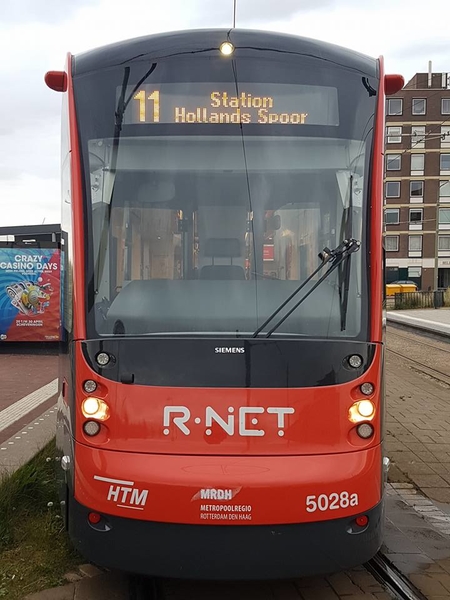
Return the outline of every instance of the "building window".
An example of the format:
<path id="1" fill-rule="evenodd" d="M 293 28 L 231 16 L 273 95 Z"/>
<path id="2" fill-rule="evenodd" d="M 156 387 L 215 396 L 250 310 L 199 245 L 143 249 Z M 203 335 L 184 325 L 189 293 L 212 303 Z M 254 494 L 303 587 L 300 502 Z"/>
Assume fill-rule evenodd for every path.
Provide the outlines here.
<path id="1" fill-rule="evenodd" d="M 403 104 L 403 100 L 400 98 L 392 98 L 388 100 L 388 115 L 393 116 L 402 115 Z"/>
<path id="2" fill-rule="evenodd" d="M 410 202 L 415 203 L 422 203 L 424 194 L 424 181 L 410 181 Z"/>
<path id="3" fill-rule="evenodd" d="M 450 202 L 450 181 L 446 180 L 448 181 L 440 181 L 439 184 L 439 201 L 442 202 Z"/>
<path id="4" fill-rule="evenodd" d="M 387 142 L 390 143 L 401 143 L 402 139 L 402 127 L 387 127 Z"/>
<path id="5" fill-rule="evenodd" d="M 421 276 L 421 267 L 408 267 L 408 279 L 413 278 L 420 278 Z"/>
<path id="6" fill-rule="evenodd" d="M 400 196 L 400 190 L 401 182 L 399 181 L 388 181 L 385 188 L 386 198 L 399 198 Z"/>
<path id="7" fill-rule="evenodd" d="M 412 114 L 415 115 L 425 115 L 426 113 L 426 99 L 413 99 L 412 102 Z"/>
<path id="8" fill-rule="evenodd" d="M 399 154 L 388 154 L 386 157 L 386 169 L 389 170 L 401 170 L 401 155 Z"/>
<path id="9" fill-rule="evenodd" d="M 448 114 L 450 114 L 450 98 L 443 98 L 441 101 L 441 112 L 443 115 Z"/>
<path id="10" fill-rule="evenodd" d="M 446 172 L 450 173 L 450 154 L 441 154 L 440 157 L 440 169 L 441 173 L 446 173 Z"/>
<path id="11" fill-rule="evenodd" d="M 399 209 L 385 209 L 385 223 L 388 224 L 399 224 Z"/>
<path id="12" fill-rule="evenodd" d="M 438 248 L 440 255 L 449 255 L 450 253 L 450 235 L 439 235 L 438 238 Z"/>
<path id="13" fill-rule="evenodd" d="M 398 251 L 399 247 L 399 236 L 386 236 L 385 239 L 385 250 L 390 252 L 394 252 Z"/>
<path id="14" fill-rule="evenodd" d="M 425 155 L 423 154 L 411 154 L 411 175 L 423 175 L 424 173 L 424 165 Z"/>
<path id="15" fill-rule="evenodd" d="M 450 229 L 450 209 L 445 208 L 441 208 L 440 210 L 439 208 L 439 227 L 442 229 Z"/>
<path id="16" fill-rule="evenodd" d="M 413 126 L 411 136 L 411 147 L 419 149 L 425 147 L 425 126 Z"/>
<path id="17" fill-rule="evenodd" d="M 422 236 L 420 235 L 410 235 L 408 241 L 409 256 L 416 256 L 421 255 L 422 249 Z"/>
<path id="18" fill-rule="evenodd" d="M 409 214 L 409 229 L 412 230 L 422 230 L 423 214 L 423 209 L 410 209 Z"/>
<path id="19" fill-rule="evenodd" d="M 441 129 L 441 148 L 449 148 L 450 146 L 450 126 L 442 126 Z"/>

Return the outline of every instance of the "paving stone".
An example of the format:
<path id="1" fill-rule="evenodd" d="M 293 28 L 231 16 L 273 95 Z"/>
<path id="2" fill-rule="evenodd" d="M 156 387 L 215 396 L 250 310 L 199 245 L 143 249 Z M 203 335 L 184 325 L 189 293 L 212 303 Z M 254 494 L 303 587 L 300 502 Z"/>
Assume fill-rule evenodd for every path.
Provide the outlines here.
<path id="1" fill-rule="evenodd" d="M 87 563 L 89 564 L 84 564 L 78 567 L 80 572 L 83 576 L 90 577 L 94 577 L 99 575 L 103 573 L 102 572 L 99 568 L 92 564 Z"/>
<path id="2" fill-rule="evenodd" d="M 423 490 L 425 488 L 438 488 L 443 487 L 445 488 L 449 486 L 443 478 L 436 474 L 426 475 L 419 474 L 415 474 L 413 478 L 415 483 Z M 406 471 L 408 468 L 406 466 Z"/>
<path id="3" fill-rule="evenodd" d="M 306 577 L 296 580 L 296 586 L 301 589 L 312 588 L 329 588 L 330 586 L 325 577 L 313 576 L 315 577 Z"/>
<path id="4" fill-rule="evenodd" d="M 75 584 L 75 594 L 72 600 L 125 600 L 129 597 L 128 592 L 128 583 L 125 575 L 110 572 L 91 577 L 87 577 Z"/>
<path id="5" fill-rule="evenodd" d="M 352 581 L 365 592 L 371 592 L 371 593 L 384 591 L 384 589 L 369 572 L 365 571 L 360 571 L 362 572 L 352 574 Z"/>
<path id="6" fill-rule="evenodd" d="M 78 581 L 82 579 L 82 576 L 79 574 L 74 572 L 70 572 L 64 575 L 64 579 L 68 582 L 73 583 Z"/>
<path id="7" fill-rule="evenodd" d="M 337 573 L 327 577 L 327 579 L 331 586 L 338 595 L 342 595 L 360 593 L 360 589 L 355 585 L 350 577 L 347 573 Z M 357 573 L 353 573 L 352 577 L 359 574 Z"/>
<path id="8" fill-rule="evenodd" d="M 75 588 L 75 584 L 68 584 L 70 585 L 61 586 L 46 590 L 26 596 L 24 600 L 74 600 Z"/>
<path id="9" fill-rule="evenodd" d="M 325 588 L 305 588 L 301 589 L 301 597 L 305 600 L 339 600 L 339 596 L 335 593 L 331 587 Z"/>
<path id="10" fill-rule="evenodd" d="M 442 583 L 436 579 L 434 575 L 412 573 L 409 577 L 411 582 L 427 597 L 432 594 L 439 595 L 447 594 L 448 599 L 448 591 Z"/>
<path id="11" fill-rule="evenodd" d="M 414 487 L 412 484 L 404 483 L 391 483 L 391 487 L 395 489 L 414 489 Z"/>
<path id="12" fill-rule="evenodd" d="M 273 594 L 273 600 L 300 600 L 301 596 L 294 583 L 290 582 L 278 582 L 271 585 L 271 589 Z"/>
<path id="13" fill-rule="evenodd" d="M 450 504 L 450 487 L 448 484 L 447 487 L 437 488 L 432 487 L 423 489 L 424 494 L 430 498 L 439 502 Z"/>

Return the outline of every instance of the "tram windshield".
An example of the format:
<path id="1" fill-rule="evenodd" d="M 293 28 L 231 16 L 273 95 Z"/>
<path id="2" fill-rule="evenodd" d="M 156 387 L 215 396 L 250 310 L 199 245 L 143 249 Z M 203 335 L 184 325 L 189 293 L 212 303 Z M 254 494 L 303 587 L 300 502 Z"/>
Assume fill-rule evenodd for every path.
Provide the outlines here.
<path id="1" fill-rule="evenodd" d="M 318 256 L 324 247 L 335 248 L 349 236 L 361 242 L 361 250 L 353 254 L 349 262 L 346 320 L 342 323 L 342 268 L 336 269 L 275 331 L 274 336 L 301 336 L 359 338 L 366 336 L 368 295 L 366 221 L 373 122 L 376 103 L 361 76 L 335 68 L 280 64 L 241 60 L 234 69 L 223 65 L 207 82 L 204 62 L 191 59 L 196 66 L 189 80 L 173 81 L 178 73 L 169 60 L 149 74 L 137 63 L 128 72 L 122 67 L 74 81 L 86 183 L 86 198 L 90 235 L 88 239 L 91 335 L 217 335 L 249 337 L 319 264 Z M 320 272 L 305 288 L 305 292 L 321 276 Z M 377 81 L 370 81 L 372 92 Z"/>

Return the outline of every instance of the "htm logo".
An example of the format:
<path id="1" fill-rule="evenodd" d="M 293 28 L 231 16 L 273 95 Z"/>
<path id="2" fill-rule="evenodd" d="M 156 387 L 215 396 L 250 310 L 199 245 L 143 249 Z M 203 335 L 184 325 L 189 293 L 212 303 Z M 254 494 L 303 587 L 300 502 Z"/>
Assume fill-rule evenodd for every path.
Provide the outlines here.
<path id="1" fill-rule="evenodd" d="M 95 475 L 93 479 L 100 481 L 106 482 L 111 484 L 107 493 L 107 501 L 114 502 L 119 507 L 137 510 L 144 510 L 147 500 L 148 494 L 148 490 L 141 490 L 133 486 L 136 484 L 131 481 L 112 479 Z"/>

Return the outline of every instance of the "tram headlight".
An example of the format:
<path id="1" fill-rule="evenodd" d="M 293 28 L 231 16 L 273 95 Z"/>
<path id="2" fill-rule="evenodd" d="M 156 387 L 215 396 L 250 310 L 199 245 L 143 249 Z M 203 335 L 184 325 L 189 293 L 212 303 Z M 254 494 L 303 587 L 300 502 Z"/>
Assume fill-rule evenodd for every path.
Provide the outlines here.
<path id="1" fill-rule="evenodd" d="M 100 399 L 93 397 L 89 397 L 82 401 L 81 409 L 83 414 L 86 418 L 95 419 L 102 421 L 108 419 L 110 415 L 109 407 L 106 402 Z"/>
<path id="2" fill-rule="evenodd" d="M 354 403 L 350 408 L 348 418 L 353 423 L 358 423 L 363 421 L 372 420 L 374 416 L 375 412 L 375 405 L 371 400 L 365 399 Z"/>

